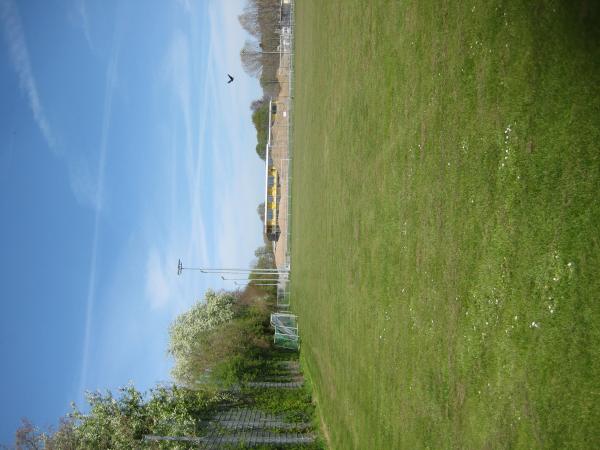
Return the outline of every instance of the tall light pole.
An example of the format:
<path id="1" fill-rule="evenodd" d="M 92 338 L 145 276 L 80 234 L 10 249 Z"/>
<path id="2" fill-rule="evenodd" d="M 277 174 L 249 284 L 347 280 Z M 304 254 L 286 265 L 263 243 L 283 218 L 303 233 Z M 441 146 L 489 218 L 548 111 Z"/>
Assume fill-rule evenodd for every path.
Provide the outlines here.
<path id="1" fill-rule="evenodd" d="M 241 53 L 250 54 L 289 54 L 292 52 L 286 51 L 248 51 L 242 50 Z"/>
<path id="2" fill-rule="evenodd" d="M 288 272 L 288 269 L 255 269 L 233 268 L 202 268 L 183 268 L 189 270 L 196 270 L 201 271 L 207 273 L 229 272 L 250 273 L 254 272 L 261 273 L 279 273 Z"/>
<path id="3" fill-rule="evenodd" d="M 192 267 L 184 267 L 181 261 L 182 260 L 178 260 L 177 270 L 177 274 L 181 275 L 184 270 L 200 271 L 200 272 L 208 274 L 219 274 L 223 273 L 232 274 L 242 274 L 246 273 L 251 274 L 251 273 L 258 274 L 270 275 L 285 274 L 289 273 L 289 269 L 254 269 L 232 268 L 214 268 Z"/>
<path id="4" fill-rule="evenodd" d="M 221 275 L 222 280 L 227 281 L 283 281 L 281 282 L 290 280 L 286 278 L 226 278 L 222 276 Z"/>

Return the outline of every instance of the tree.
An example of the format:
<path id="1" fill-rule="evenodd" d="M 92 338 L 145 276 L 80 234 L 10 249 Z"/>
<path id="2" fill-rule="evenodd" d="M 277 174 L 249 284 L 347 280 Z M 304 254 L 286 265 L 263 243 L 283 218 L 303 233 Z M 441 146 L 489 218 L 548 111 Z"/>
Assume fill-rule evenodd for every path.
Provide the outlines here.
<path id="1" fill-rule="evenodd" d="M 249 34 L 258 39 L 260 38 L 260 27 L 256 2 L 249 1 L 244 8 L 243 12 L 238 18 L 241 25 Z"/>
<path id="2" fill-rule="evenodd" d="M 255 255 L 257 259 L 256 263 L 254 264 L 254 268 L 259 269 L 272 269 L 276 268 L 275 263 L 275 259 L 271 243 L 271 241 L 263 246 L 259 247 L 255 251 Z"/>
<path id="3" fill-rule="evenodd" d="M 170 339 L 168 352 L 174 357 L 175 363 L 172 374 L 177 381 L 188 386 L 195 386 L 203 374 L 210 370 L 218 361 L 222 354 L 230 349 L 225 341 L 221 346 L 215 346 L 221 326 L 233 319 L 235 298 L 231 293 L 219 292 L 208 290 L 205 295 L 205 301 L 196 303 L 190 310 L 179 315 L 171 326 L 169 332 Z"/>
<path id="4" fill-rule="evenodd" d="M 86 398 L 90 410 L 84 414 L 73 405 L 73 411 L 67 416 L 62 418 L 58 430 L 43 432 L 26 419 L 16 433 L 15 448 L 19 450 L 133 449 L 148 448 L 168 448 L 179 449 L 196 448 L 194 443 L 181 443 L 162 445 L 144 442 L 144 435 L 161 435 L 176 436 L 199 435 L 201 424 L 199 419 L 212 413 L 220 403 L 234 399 L 231 393 L 192 390 L 176 386 L 158 386 L 146 393 L 139 391 L 131 384 L 120 389 L 116 396 L 109 391 L 87 393 Z"/>
<path id="5" fill-rule="evenodd" d="M 16 430 L 15 437 L 15 449 L 20 450 L 76 450 L 81 448 L 81 441 L 76 432 L 74 418 L 69 415 L 60 419 L 58 429 L 54 431 L 51 427 L 48 431 L 43 431 L 26 418 L 23 418 L 21 426 Z"/>
<path id="6" fill-rule="evenodd" d="M 246 73 L 252 77 L 260 78 L 263 67 L 263 59 L 262 50 L 260 49 L 258 41 L 254 41 L 246 40 L 244 46 L 240 52 L 242 66 Z"/>
<path id="7" fill-rule="evenodd" d="M 115 398 L 109 390 L 105 393 L 97 392 L 87 392 L 86 399 L 89 405 L 89 412 L 85 415 L 75 407 L 71 415 L 74 421 L 81 447 L 86 448 L 136 448 L 144 435 L 150 433 L 149 418 L 144 407 L 143 394 L 131 385 L 119 389 L 120 395 Z"/>
<path id="8" fill-rule="evenodd" d="M 28 418 L 21 418 L 21 425 L 17 430 L 15 434 L 15 446 L 16 450 L 40 450 L 44 448 L 44 442 L 46 438 L 46 434 L 44 433 L 30 422 Z"/>
<path id="9" fill-rule="evenodd" d="M 264 96 L 263 98 L 252 101 L 250 105 L 250 109 L 253 113 L 255 112 L 265 105 L 265 103 L 268 103 L 266 98 Z"/>
<path id="10" fill-rule="evenodd" d="M 243 68 L 249 75 L 260 79 L 264 89 L 273 90 L 272 83 L 264 84 L 265 80 L 271 81 L 275 79 L 279 63 L 279 54 L 270 53 L 276 51 L 279 44 L 279 34 L 281 9 L 279 0 L 249 0 L 244 9 L 243 13 L 238 18 L 242 26 L 254 39 L 246 41 L 240 53 Z"/>
<path id="11" fill-rule="evenodd" d="M 76 450 L 81 448 L 81 442 L 75 426 L 74 418 L 71 416 L 67 416 L 60 419 L 58 429 L 53 433 L 49 434 L 45 442 L 45 450 Z"/>
<path id="12" fill-rule="evenodd" d="M 269 128 L 268 120 L 269 114 L 268 109 L 269 105 L 268 102 L 262 101 L 260 105 L 256 105 L 256 109 L 253 110 L 252 121 L 255 127 L 257 135 L 257 139 L 256 152 L 263 161 L 266 157 L 266 147 L 268 139 L 268 126 Z M 255 104 L 253 103 L 251 107 Z"/>
<path id="13" fill-rule="evenodd" d="M 265 217 L 264 219 L 265 211 L 265 203 L 263 202 L 259 204 L 257 208 L 257 213 L 261 222 L 264 224 Z"/>
<path id="14" fill-rule="evenodd" d="M 246 4 L 242 13 L 238 19 L 243 28 L 252 36 L 259 40 L 266 35 L 275 31 L 279 25 L 280 7 L 280 0 L 249 0 Z"/>

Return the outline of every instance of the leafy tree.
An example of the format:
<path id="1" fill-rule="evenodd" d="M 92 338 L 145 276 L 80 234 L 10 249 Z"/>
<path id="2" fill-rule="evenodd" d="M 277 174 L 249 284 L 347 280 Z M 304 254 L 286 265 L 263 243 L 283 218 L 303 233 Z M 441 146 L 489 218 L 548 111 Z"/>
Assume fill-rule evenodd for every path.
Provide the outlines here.
<path id="1" fill-rule="evenodd" d="M 250 105 L 250 110 L 254 113 L 266 103 L 268 103 L 267 99 L 263 97 L 263 98 L 252 101 Z"/>
<path id="2" fill-rule="evenodd" d="M 144 434 L 150 434 L 150 429 L 148 425 L 149 419 L 143 400 L 143 394 L 130 385 L 119 390 L 121 395 L 116 397 L 109 391 L 104 394 L 97 392 L 87 393 L 87 401 L 91 409 L 86 415 L 75 407 L 71 415 L 74 421 L 80 446 L 84 448 L 97 449 L 120 448 L 134 448 L 143 438 Z"/>
<path id="3" fill-rule="evenodd" d="M 257 206 L 257 213 L 262 223 L 264 223 L 265 208 L 265 204 L 266 203 L 262 202 Z"/>
<path id="4" fill-rule="evenodd" d="M 130 449 L 147 448 L 169 448 L 173 449 L 196 448 L 191 443 L 156 443 L 144 442 L 144 435 L 178 436 L 197 435 L 201 433 L 200 420 L 212 414 L 218 405 L 233 399 L 232 394 L 226 392 L 198 391 L 176 386 L 157 386 L 146 395 L 130 385 L 119 389 L 119 395 L 115 396 L 109 391 L 88 393 L 86 398 L 90 410 L 84 414 L 74 406 L 71 414 L 61 419 L 59 427 L 56 431 L 43 432 L 25 419 L 16 434 L 15 447 L 20 450 Z"/>
<path id="5" fill-rule="evenodd" d="M 23 418 L 21 426 L 16 430 L 14 448 L 18 450 L 76 450 L 81 448 L 81 440 L 75 427 L 75 421 L 73 417 L 69 415 L 60 419 L 58 429 L 54 430 L 51 428 L 47 431 L 43 431 L 31 423 L 27 418 Z"/>
<path id="6" fill-rule="evenodd" d="M 67 416 L 60 419 L 58 428 L 54 433 L 49 433 L 45 442 L 45 450 L 76 450 L 81 448 L 81 442 L 75 426 L 74 418 L 71 416 Z"/>
<path id="7" fill-rule="evenodd" d="M 177 381 L 188 386 L 195 386 L 201 379 L 203 375 L 207 373 L 230 348 L 230 343 L 222 342 L 218 346 L 219 336 L 222 326 L 233 319 L 235 298 L 231 293 L 217 292 L 210 290 L 205 293 L 205 301 L 196 303 L 190 310 L 179 315 L 171 326 L 169 331 L 170 337 L 168 352 L 174 357 L 175 363 L 172 374 Z"/>
<path id="8" fill-rule="evenodd" d="M 48 436 L 44 433 L 26 418 L 21 418 L 21 425 L 17 430 L 15 434 L 15 448 L 18 450 L 40 450 L 44 448 L 44 443 L 47 437 Z"/>
<path id="9" fill-rule="evenodd" d="M 257 248 L 255 251 L 255 255 L 257 259 L 254 265 L 255 269 L 272 269 L 276 268 L 274 255 L 271 242 Z M 253 277 L 257 276 L 259 274 L 254 274 Z"/>
<path id="10" fill-rule="evenodd" d="M 253 109 L 252 117 L 252 121 L 255 127 L 257 134 L 257 139 L 256 152 L 263 161 L 266 157 L 266 146 L 268 138 L 268 126 L 269 128 L 268 119 L 269 116 L 268 111 L 268 102 L 262 100 L 259 105 L 256 105 L 256 109 Z M 250 108 L 251 108 L 255 105 L 254 101 Z"/>

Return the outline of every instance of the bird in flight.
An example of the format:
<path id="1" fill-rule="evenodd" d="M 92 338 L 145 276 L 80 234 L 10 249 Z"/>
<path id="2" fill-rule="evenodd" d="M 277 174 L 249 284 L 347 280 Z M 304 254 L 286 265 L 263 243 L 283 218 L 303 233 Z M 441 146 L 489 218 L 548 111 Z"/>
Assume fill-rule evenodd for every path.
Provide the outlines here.
<path id="1" fill-rule="evenodd" d="M 234 77 L 233 77 L 229 74 L 227 74 L 229 79 L 227 83 L 228 84 L 229 84 L 234 81 Z"/>

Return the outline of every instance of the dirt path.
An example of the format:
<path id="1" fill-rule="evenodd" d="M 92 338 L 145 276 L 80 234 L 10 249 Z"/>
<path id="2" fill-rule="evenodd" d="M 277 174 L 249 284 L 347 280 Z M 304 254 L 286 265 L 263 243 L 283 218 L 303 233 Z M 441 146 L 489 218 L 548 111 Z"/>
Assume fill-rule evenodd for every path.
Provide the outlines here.
<path id="1" fill-rule="evenodd" d="M 280 94 L 275 101 L 277 105 L 277 113 L 273 122 L 272 129 L 272 157 L 280 175 L 281 183 L 281 197 L 279 207 L 279 224 L 281 231 L 279 239 L 274 245 L 275 260 L 277 268 L 282 268 L 286 266 L 287 249 L 288 215 L 288 199 L 289 187 L 288 160 L 289 156 L 288 152 L 289 140 L 288 130 L 289 126 L 289 109 L 290 103 L 289 94 L 289 55 L 286 54 L 282 55 L 280 70 L 278 72 L 278 77 L 281 87 Z"/>

